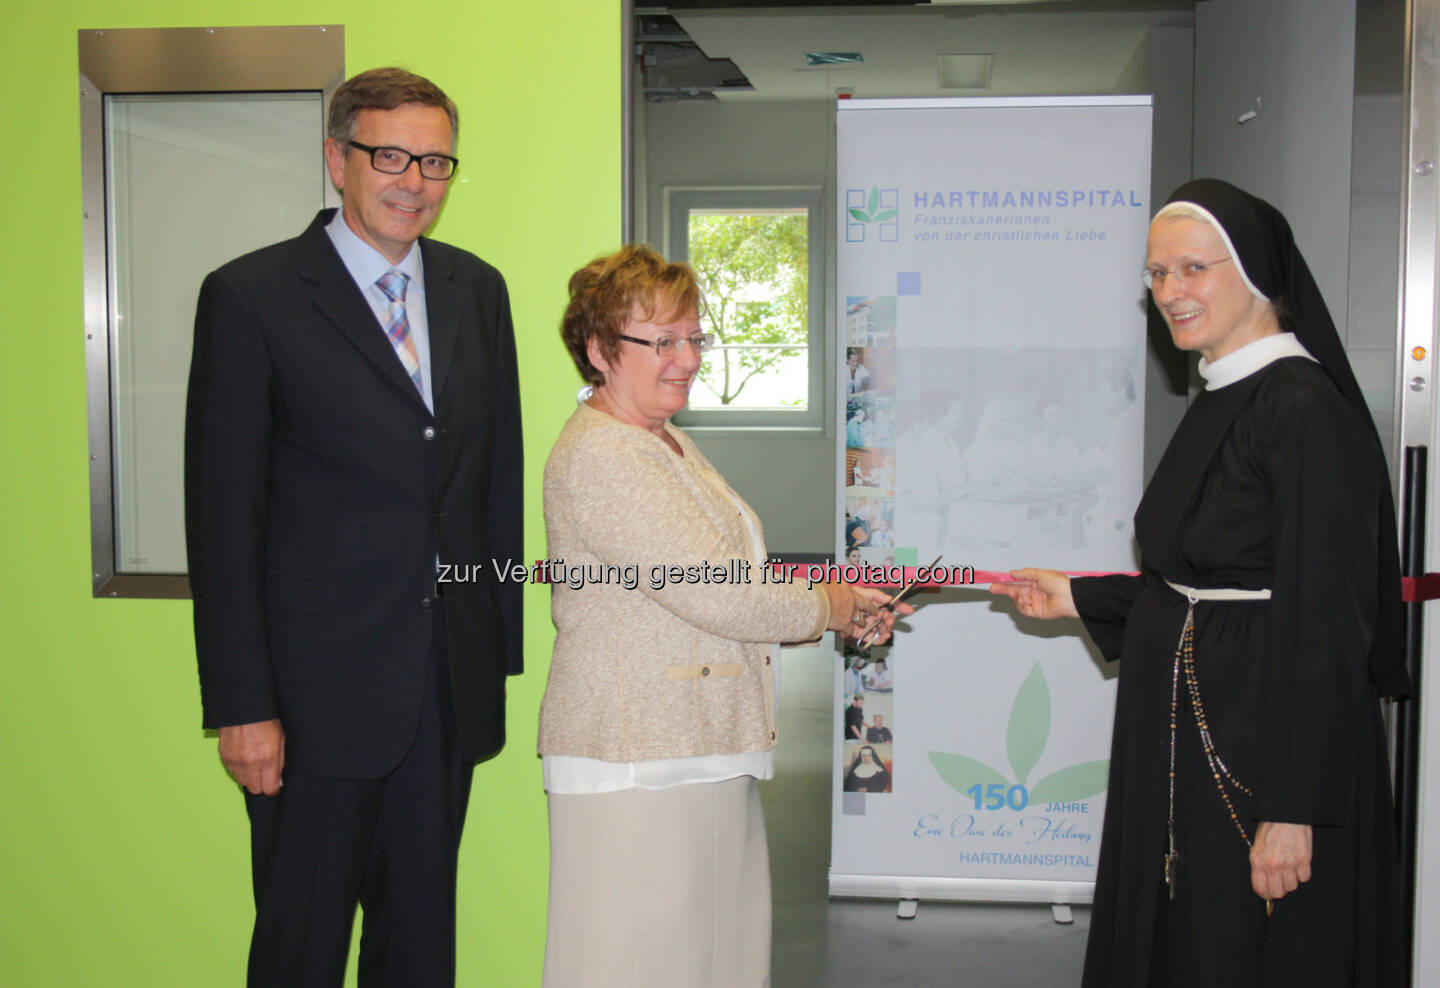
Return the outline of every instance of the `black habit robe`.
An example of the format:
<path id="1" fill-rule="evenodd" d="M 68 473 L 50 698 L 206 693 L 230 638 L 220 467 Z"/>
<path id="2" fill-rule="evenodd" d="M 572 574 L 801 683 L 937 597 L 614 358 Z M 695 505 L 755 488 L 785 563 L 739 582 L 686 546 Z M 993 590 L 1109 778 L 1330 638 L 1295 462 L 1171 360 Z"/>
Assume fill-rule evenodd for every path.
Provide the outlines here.
<path id="1" fill-rule="evenodd" d="M 1368 657 L 1375 639 L 1382 574 L 1390 489 L 1373 428 L 1318 364 L 1289 356 L 1195 399 L 1156 469 L 1134 519 L 1143 573 L 1072 580 L 1075 603 L 1093 640 L 1109 660 L 1122 658 L 1102 845 L 1084 978 L 1084 985 L 1385 985 L 1401 983 L 1399 890 L 1384 735 Z M 1195 608 L 1195 655 L 1200 693 L 1217 753 L 1251 796 L 1226 785 L 1239 822 L 1251 841 L 1260 820 L 1311 824 L 1314 836 L 1311 880 L 1276 903 L 1272 917 L 1251 887 L 1248 849 L 1206 763 L 1183 677 L 1180 682 L 1174 808 L 1179 864 L 1173 901 L 1163 878 L 1167 838 L 1170 715 L 1174 658 L 1188 603 L 1164 579 L 1195 587 L 1271 588 L 1269 601 L 1199 602 Z"/>

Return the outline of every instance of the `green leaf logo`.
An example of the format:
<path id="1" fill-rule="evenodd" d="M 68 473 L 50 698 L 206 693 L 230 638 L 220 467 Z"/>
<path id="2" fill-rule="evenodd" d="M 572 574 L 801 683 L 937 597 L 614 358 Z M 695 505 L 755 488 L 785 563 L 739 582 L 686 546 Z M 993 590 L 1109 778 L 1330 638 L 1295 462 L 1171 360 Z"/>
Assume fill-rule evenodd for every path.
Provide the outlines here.
<path id="1" fill-rule="evenodd" d="M 898 214 L 898 208 L 880 209 L 880 192 L 877 186 L 872 186 L 868 196 L 868 202 L 866 208 L 848 207 L 848 213 L 851 218 L 861 223 L 884 222 L 895 218 Z"/>
<path id="2" fill-rule="evenodd" d="M 937 773 L 955 792 L 967 795 L 977 787 L 1011 783 L 1026 786 L 1031 772 L 1040 760 L 1048 744 L 1052 715 L 1051 696 L 1043 670 L 1037 662 L 1021 684 L 1012 703 L 1006 735 L 1006 753 L 1011 774 L 1007 775 L 980 761 L 961 754 L 931 751 L 928 756 Z M 1107 785 L 1109 761 L 1105 759 L 1074 764 L 1045 776 L 1029 788 L 1028 801 L 1034 803 L 1072 802 L 1090 798 L 1104 791 Z"/>
<path id="3" fill-rule="evenodd" d="M 1033 802 L 1047 803 L 1079 801 L 1092 797 L 1107 788 L 1109 761 L 1107 759 L 1079 763 L 1053 773 L 1040 780 L 1031 790 L 1030 797 Z"/>
<path id="4" fill-rule="evenodd" d="M 1051 701 L 1047 682 L 1037 662 L 1021 685 L 1013 702 L 1006 738 L 1007 757 L 1016 782 L 1026 785 L 1030 772 L 1043 754 L 1048 738 L 1051 720 Z"/>
<path id="5" fill-rule="evenodd" d="M 1000 773 L 980 762 L 962 755 L 937 752 L 929 752 L 929 757 L 936 770 L 947 783 L 959 793 L 978 784 L 983 785 L 995 783 L 1003 783 L 1007 781 Z"/>

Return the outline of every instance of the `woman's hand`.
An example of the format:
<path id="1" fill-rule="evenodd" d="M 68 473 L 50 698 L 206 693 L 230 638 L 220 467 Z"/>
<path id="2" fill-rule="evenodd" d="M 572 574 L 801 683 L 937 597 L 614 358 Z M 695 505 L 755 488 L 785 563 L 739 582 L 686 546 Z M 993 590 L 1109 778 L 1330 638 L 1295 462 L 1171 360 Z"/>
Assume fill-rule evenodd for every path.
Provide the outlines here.
<path id="1" fill-rule="evenodd" d="M 1258 896 L 1268 901 L 1283 898 L 1287 893 L 1295 891 L 1299 884 L 1310 880 L 1313 835 L 1311 825 L 1290 823 L 1262 822 L 1258 826 L 1250 854 L 1252 887 Z"/>
<path id="2" fill-rule="evenodd" d="M 1070 588 L 1070 578 L 1060 571 L 1047 569 L 1023 568 L 1010 571 L 1015 583 L 992 583 L 989 588 L 991 593 L 1008 596 L 1014 601 L 1018 611 L 1024 616 L 1044 620 L 1060 618 L 1075 618 L 1079 616 L 1074 604 Z"/>
<path id="3" fill-rule="evenodd" d="M 886 606 L 892 595 L 877 589 L 841 583 L 818 584 L 826 593 L 830 603 L 830 621 L 827 629 L 842 632 L 845 637 L 857 639 L 866 633 L 872 625 L 880 624 L 873 642 L 882 643 L 890 639 L 896 615 L 913 613 L 913 606 L 901 603 L 892 607 Z"/>

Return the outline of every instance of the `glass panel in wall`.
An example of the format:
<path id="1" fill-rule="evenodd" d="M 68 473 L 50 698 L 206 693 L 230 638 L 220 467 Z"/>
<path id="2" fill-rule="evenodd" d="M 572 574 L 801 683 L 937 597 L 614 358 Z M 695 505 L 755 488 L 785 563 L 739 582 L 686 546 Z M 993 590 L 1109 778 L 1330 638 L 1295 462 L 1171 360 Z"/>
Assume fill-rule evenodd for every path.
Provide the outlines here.
<path id="1" fill-rule="evenodd" d="M 115 574 L 185 573 L 186 569 L 181 474 L 185 398 L 196 297 L 203 276 L 226 261 L 264 245 L 295 236 L 324 204 L 325 180 L 319 137 L 323 132 L 321 91 L 298 93 L 107 95 L 104 100 L 111 381 Z"/>

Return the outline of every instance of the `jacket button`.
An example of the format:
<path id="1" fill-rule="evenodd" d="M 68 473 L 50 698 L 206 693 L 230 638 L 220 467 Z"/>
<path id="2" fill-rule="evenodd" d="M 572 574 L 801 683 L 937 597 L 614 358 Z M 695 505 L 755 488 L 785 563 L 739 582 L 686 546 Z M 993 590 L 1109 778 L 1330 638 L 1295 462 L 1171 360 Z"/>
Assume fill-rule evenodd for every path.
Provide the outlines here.
<path id="1" fill-rule="evenodd" d="M 437 433 L 434 426 L 426 426 L 422 431 L 423 438 L 428 441 L 434 439 Z"/>
<path id="2" fill-rule="evenodd" d="M 708 677 L 710 674 L 710 668 L 707 666 L 702 666 L 701 671 L 701 677 Z"/>
<path id="3" fill-rule="evenodd" d="M 431 607 L 433 603 L 433 599 L 429 597 L 424 597 L 421 602 L 421 607 L 427 609 Z"/>
<path id="4" fill-rule="evenodd" d="M 767 654 L 764 659 L 764 664 L 768 667 L 771 663 L 771 657 Z"/>

